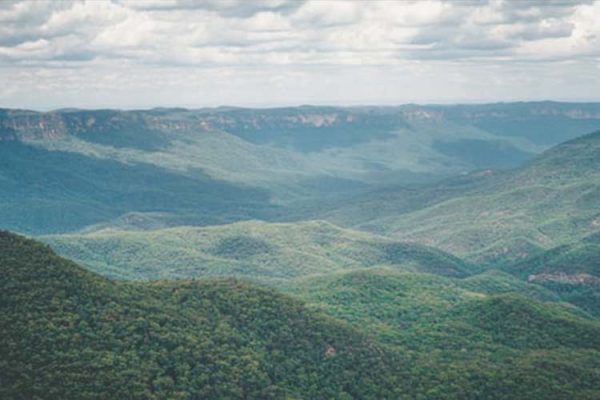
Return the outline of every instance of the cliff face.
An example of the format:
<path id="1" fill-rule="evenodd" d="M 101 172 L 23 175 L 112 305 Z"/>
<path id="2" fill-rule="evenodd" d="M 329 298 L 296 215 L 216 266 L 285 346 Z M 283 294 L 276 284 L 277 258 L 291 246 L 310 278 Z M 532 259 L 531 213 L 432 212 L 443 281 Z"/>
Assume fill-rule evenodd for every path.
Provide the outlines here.
<path id="1" fill-rule="evenodd" d="M 60 114 L 48 113 L 23 112 L 18 111 L 8 110 L 0 114 L 0 140 L 14 140 L 18 139 L 22 140 L 49 139 L 56 138 L 66 133 L 65 125 L 63 119 Z"/>
<path id="2" fill-rule="evenodd" d="M 125 128 L 131 128 L 135 125 L 144 126 L 145 122 L 136 113 L 130 112 L 109 111 L 53 112 L 43 113 L 8 110 L 0 115 L 0 130 L 5 138 L 13 136 L 21 140 L 51 140 L 70 135 L 76 136 L 91 133 L 102 134 Z"/>
<path id="3" fill-rule="evenodd" d="M 549 273 L 533 274 L 528 276 L 528 282 L 532 283 L 548 282 L 546 281 L 571 284 L 578 285 L 593 285 L 600 286 L 600 278 L 594 276 L 589 274 L 584 273 L 574 274 L 569 274 L 562 272 L 556 273 Z"/>
<path id="4" fill-rule="evenodd" d="M 534 120 L 560 121 L 564 124 L 585 125 L 585 132 L 590 132 L 589 125 L 600 125 L 600 103 L 586 103 L 582 104 L 541 102 L 537 103 L 515 103 L 480 105 L 434 106 L 407 105 L 395 107 L 357 107 L 353 108 L 304 106 L 300 107 L 272 109 L 258 109 L 224 108 L 196 110 L 174 109 L 158 109 L 141 111 L 95 110 L 62 110 L 44 113 L 20 110 L 0 110 L 0 140 L 51 140 L 71 135 L 89 138 L 123 132 L 197 133 L 218 130 L 226 131 L 256 143 L 273 142 L 277 144 L 282 136 L 288 136 L 285 144 L 289 146 L 289 136 L 314 137 L 310 141 L 322 140 L 326 137 L 343 142 L 351 137 L 351 143 L 363 141 L 421 122 L 438 124 L 446 122 L 469 124 L 489 129 L 491 133 L 518 136 L 520 132 L 518 128 L 505 125 Z"/>
<path id="5" fill-rule="evenodd" d="M 342 110 L 305 111 L 292 109 L 287 111 L 271 110 L 260 111 L 256 110 L 244 110 L 225 112 L 174 111 L 171 113 L 147 111 L 114 111 L 110 110 L 54 112 L 42 113 L 25 111 L 7 110 L 0 114 L 0 139 L 5 140 L 53 140 L 67 135 L 86 136 L 91 134 L 100 135 L 127 130 L 132 131 L 159 131 L 165 133 L 190 132 L 199 132 L 215 130 L 231 131 L 235 133 L 246 131 L 310 129 L 315 128 L 327 129 L 342 128 L 351 129 L 359 125 L 362 129 L 372 128 L 392 129 L 404 123 L 399 115 L 394 118 L 384 118 L 380 116 L 358 115 Z"/>

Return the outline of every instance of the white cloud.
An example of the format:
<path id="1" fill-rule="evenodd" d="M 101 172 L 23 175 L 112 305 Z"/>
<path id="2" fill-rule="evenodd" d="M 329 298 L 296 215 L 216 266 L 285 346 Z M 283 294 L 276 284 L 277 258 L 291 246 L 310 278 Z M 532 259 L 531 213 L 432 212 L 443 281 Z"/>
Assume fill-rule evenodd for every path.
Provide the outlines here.
<path id="1" fill-rule="evenodd" d="M 189 77 L 189 82 L 173 92 L 184 98 L 199 94 L 192 82 L 198 82 L 198 89 L 214 91 L 226 103 L 246 102 L 258 93 L 268 102 L 280 101 L 279 88 L 287 86 L 285 98 L 321 102 L 314 95 L 326 87 L 325 97 L 360 101 L 367 98 L 397 96 L 397 101 L 451 96 L 458 99 L 481 96 L 509 96 L 502 84 L 527 97 L 535 97 L 543 93 L 538 77 L 565 75 L 552 97 L 575 97 L 574 87 L 590 95 L 600 92 L 597 79 L 590 76 L 584 89 L 568 72 L 596 73 L 600 51 L 600 2 L 524 1 L 453 2 L 433 0 L 413 1 L 267 0 L 261 1 L 231 0 L 169 0 L 61 1 L 25 1 L 0 2 L 0 84 L 12 87 L 3 91 L 2 101 L 9 105 L 11 98 L 22 102 L 29 90 L 32 98 L 36 87 L 54 87 L 61 82 L 68 87 L 76 81 L 77 85 L 67 91 L 73 100 L 80 96 L 91 102 L 103 93 L 115 100 L 117 92 L 131 103 L 145 101 L 148 82 L 168 88 Z M 14 77 L 32 72 L 22 90 L 14 89 Z M 493 80 L 472 81 L 479 69 L 494 73 Z M 177 100 L 165 95 L 148 97 L 159 103 Z M 92 78 L 94 71 L 100 71 L 112 80 Z M 523 78 L 515 87 L 515 77 L 525 77 L 533 74 L 529 86 Z M 128 92 L 122 92 L 123 82 L 113 85 L 119 78 L 131 86 Z M 48 105 L 59 94 L 48 93 Z M 225 90 L 234 82 L 240 90 Z M 485 89 L 481 89 L 490 82 L 502 82 Z M 357 80 L 369 78 L 374 81 L 366 84 Z M 373 87 L 373 96 L 368 95 L 367 87 Z M 200 95 L 198 102 L 208 101 Z"/>
<path id="2" fill-rule="evenodd" d="M 297 12 L 292 15 L 292 20 L 297 24 L 303 25 L 314 28 L 325 27 L 355 23 L 361 18 L 361 3 L 355 2 L 333 1 L 325 1 L 313 0 L 305 3 Z"/>

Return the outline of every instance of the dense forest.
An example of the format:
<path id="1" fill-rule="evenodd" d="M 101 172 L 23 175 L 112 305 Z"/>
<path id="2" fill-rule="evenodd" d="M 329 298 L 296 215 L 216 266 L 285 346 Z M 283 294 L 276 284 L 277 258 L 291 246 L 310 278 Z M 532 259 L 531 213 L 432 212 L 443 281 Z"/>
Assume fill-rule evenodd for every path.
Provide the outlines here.
<path id="1" fill-rule="evenodd" d="M 163 399 L 168 398 L 389 398 L 401 395 L 400 378 L 407 369 L 393 352 L 386 352 L 376 343 L 342 323 L 309 310 L 300 302 L 266 289 L 230 279 L 139 284 L 111 282 L 57 256 L 45 246 L 9 233 L 2 233 L 0 237 L 1 297 L 1 398 L 54 398 L 58 399 L 113 398 Z"/>
<path id="2" fill-rule="evenodd" d="M 514 294 L 489 295 L 469 282 L 434 275 L 376 270 L 365 270 L 291 285 L 292 297 L 233 279 L 212 279 L 134 283 L 110 281 L 55 255 L 47 246 L 4 231 L 0 236 L 0 266 L 3 276 L 0 289 L 2 351 L 0 368 L 1 394 L 3 398 L 146 398 L 248 398 L 363 398 L 550 399 L 569 398 L 594 399 L 600 389 L 600 323 L 591 317 L 562 305 L 554 305 Z"/>
<path id="3" fill-rule="evenodd" d="M 600 391 L 600 281 L 599 269 L 600 132 L 578 136 L 595 121 L 596 104 L 526 103 L 488 106 L 306 107 L 267 110 L 223 109 L 206 110 L 92 111 L 68 110 L 46 113 L 12 110 L 0 111 L 0 220 L 4 230 L 0 234 L 0 398 L 14 399 L 506 399 L 598 399 Z M 556 129 L 539 115 L 552 114 Z M 514 136 L 504 135 L 504 127 L 514 127 Z"/>

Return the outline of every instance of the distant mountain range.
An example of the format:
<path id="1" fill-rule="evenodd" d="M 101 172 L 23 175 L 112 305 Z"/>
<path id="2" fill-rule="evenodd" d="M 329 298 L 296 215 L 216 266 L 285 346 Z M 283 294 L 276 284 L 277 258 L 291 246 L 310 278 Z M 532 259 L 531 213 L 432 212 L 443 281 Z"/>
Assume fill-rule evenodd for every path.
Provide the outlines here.
<path id="1" fill-rule="evenodd" d="M 522 280 L 531 279 L 565 299 L 594 314 L 600 314 L 599 297 L 600 281 L 595 240 L 600 229 L 600 131 L 555 146 L 517 169 L 500 171 L 488 169 L 434 183 L 416 185 L 390 186 L 340 200 L 308 203 L 298 209 L 290 208 L 288 218 L 297 222 L 279 223 L 252 221 L 209 227 L 181 227 L 165 228 L 146 213 L 90 227 L 81 232 L 40 237 L 61 253 L 106 276 L 121 279 L 151 279 L 211 276 L 232 276 L 243 277 L 280 287 L 286 280 L 368 267 L 392 267 L 395 271 L 426 272 L 453 277 L 469 276 L 493 267 L 510 273 Z M 331 222 L 303 222 L 307 218 L 320 218 Z M 356 230 L 372 231 L 378 235 L 370 235 Z M 348 227 L 343 230 L 332 223 Z"/>
<path id="2" fill-rule="evenodd" d="M 190 224 L 205 225 L 248 219 L 285 219 L 296 209 L 327 200 L 335 202 L 350 195 L 396 184 L 422 183 L 476 170 L 516 167 L 548 147 L 600 128 L 600 104 L 541 102 L 454 106 L 353 107 L 349 108 L 310 106 L 262 110 L 227 108 L 193 110 L 161 109 L 143 111 L 85 110 L 62 110 L 46 113 L 18 110 L 0 110 L 0 180 L 3 227 L 33 233 L 65 232 L 123 217 L 131 213 L 144 214 L 156 225 L 176 226 L 187 220 Z"/>

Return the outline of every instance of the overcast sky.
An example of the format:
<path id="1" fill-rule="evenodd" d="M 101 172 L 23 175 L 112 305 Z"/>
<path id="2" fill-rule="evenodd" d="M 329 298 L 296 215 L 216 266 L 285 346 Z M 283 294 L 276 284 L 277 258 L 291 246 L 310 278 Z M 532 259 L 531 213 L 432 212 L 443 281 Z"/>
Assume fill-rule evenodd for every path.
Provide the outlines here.
<path id="1" fill-rule="evenodd" d="M 375 104 L 477 102 L 542 99 L 565 100 L 600 100 L 600 1 L 434 1 L 216 0 L 194 1 L 183 0 L 53 1 L 0 1 L 0 106 L 40 109 L 114 107 L 123 108 L 165 106 L 200 107 L 222 105 L 265 106 L 304 104 Z"/>

